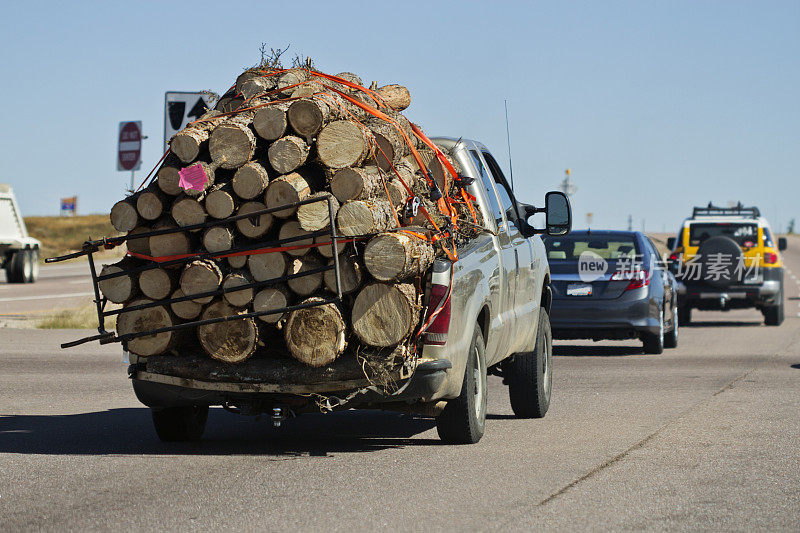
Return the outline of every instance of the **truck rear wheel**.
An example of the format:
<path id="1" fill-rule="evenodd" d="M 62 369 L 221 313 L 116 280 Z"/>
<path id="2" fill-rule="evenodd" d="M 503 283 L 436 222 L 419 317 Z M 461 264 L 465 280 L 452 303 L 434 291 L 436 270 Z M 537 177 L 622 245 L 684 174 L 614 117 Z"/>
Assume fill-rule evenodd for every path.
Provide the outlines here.
<path id="1" fill-rule="evenodd" d="M 197 441 L 201 438 L 205 428 L 209 411 L 209 406 L 185 406 L 160 409 L 151 409 L 155 429 L 159 439 L 166 442 Z"/>
<path id="2" fill-rule="evenodd" d="M 480 328 L 476 326 L 470 346 L 461 391 L 458 397 L 448 401 L 443 411 L 436 420 L 438 434 L 443 442 L 451 444 L 470 444 L 477 443 L 484 434 L 487 402 L 487 371 L 483 338 Z"/>
<path id="3" fill-rule="evenodd" d="M 31 259 L 28 250 L 16 250 L 11 256 L 6 266 L 6 271 L 7 281 L 10 283 L 25 283 L 27 279 L 27 273 L 29 273 L 31 269 Z"/>
<path id="4" fill-rule="evenodd" d="M 533 352 L 515 354 L 512 358 L 505 363 L 504 372 L 507 378 L 509 389 L 509 394 L 512 410 L 517 418 L 540 418 L 544 417 L 549 408 L 552 384 L 552 336 L 549 318 L 545 310 L 541 308 L 539 320 L 536 342 Z"/>
<path id="5" fill-rule="evenodd" d="M 38 277 L 39 271 L 39 249 L 28 249 L 26 251 L 29 256 L 29 263 L 30 267 L 27 271 L 26 279 L 25 282 L 30 283 L 35 282 Z"/>

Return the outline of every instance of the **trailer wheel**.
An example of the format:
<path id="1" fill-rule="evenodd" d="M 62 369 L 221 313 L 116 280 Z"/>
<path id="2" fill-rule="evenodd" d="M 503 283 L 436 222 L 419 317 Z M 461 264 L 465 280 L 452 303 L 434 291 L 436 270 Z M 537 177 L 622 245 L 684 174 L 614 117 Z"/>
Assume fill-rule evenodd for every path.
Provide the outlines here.
<path id="1" fill-rule="evenodd" d="M 197 441 L 201 438 L 205 428 L 209 411 L 209 406 L 187 406 L 183 407 L 174 407 L 162 409 L 151 409 L 155 429 L 159 439 L 166 442 Z"/>
<path id="2" fill-rule="evenodd" d="M 7 281 L 10 283 L 24 283 L 26 279 L 25 275 L 26 271 L 26 265 L 29 265 L 30 259 L 27 250 L 18 250 L 13 252 L 6 266 Z"/>
<path id="3" fill-rule="evenodd" d="M 487 369 L 485 361 L 485 352 L 483 338 L 480 328 L 476 325 L 469 351 L 461 392 L 458 397 L 448 401 L 445 408 L 436 421 L 438 434 L 443 442 L 451 444 L 473 444 L 478 442 L 484 434 L 488 390 Z"/>
<path id="4" fill-rule="evenodd" d="M 27 271 L 25 282 L 30 283 L 34 283 L 38 279 L 39 269 L 39 252 L 38 248 L 34 249 L 29 249 L 25 251 L 28 256 L 29 269 Z"/>

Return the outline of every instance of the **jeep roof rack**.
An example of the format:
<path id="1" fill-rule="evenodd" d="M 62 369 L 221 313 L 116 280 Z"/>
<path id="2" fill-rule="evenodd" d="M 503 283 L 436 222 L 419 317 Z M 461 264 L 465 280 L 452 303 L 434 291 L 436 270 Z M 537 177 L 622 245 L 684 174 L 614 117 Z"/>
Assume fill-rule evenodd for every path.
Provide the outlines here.
<path id="1" fill-rule="evenodd" d="M 730 207 L 724 207 L 714 206 L 710 201 L 706 207 L 694 207 L 692 217 L 695 218 L 699 216 L 748 216 L 754 218 L 760 218 L 760 212 L 758 208 L 754 206 L 748 207 L 743 206 L 741 202 L 738 202 L 736 206 Z"/>

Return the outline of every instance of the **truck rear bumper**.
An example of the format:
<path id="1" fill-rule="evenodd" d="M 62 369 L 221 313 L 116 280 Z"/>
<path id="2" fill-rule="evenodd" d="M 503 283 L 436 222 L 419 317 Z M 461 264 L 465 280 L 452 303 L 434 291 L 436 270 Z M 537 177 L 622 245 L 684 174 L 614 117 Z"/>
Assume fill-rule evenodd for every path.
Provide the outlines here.
<path id="1" fill-rule="evenodd" d="M 411 376 L 397 381 L 397 389 L 393 392 L 388 392 L 364 379 L 359 380 L 335 381 L 313 384 L 296 384 L 216 382 L 167 375 L 149 372 L 132 367 L 130 373 L 134 391 L 139 401 L 150 407 L 159 408 L 193 405 L 224 405 L 244 398 L 266 400 L 282 396 L 308 397 L 312 393 L 340 401 L 334 402 L 336 407 L 354 407 L 381 403 L 426 401 L 439 391 L 452 364 L 449 360 L 440 359 L 420 362 Z"/>

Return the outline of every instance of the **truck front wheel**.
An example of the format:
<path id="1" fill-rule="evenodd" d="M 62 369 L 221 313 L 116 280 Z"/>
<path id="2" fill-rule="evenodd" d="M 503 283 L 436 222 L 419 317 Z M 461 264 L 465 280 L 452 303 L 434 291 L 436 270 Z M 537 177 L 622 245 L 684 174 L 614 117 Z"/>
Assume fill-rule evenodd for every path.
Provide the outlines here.
<path id="1" fill-rule="evenodd" d="M 549 317 L 546 311 L 543 307 L 540 311 L 536 343 L 533 351 L 525 353 L 518 353 L 504 363 L 504 372 L 509 388 L 509 394 L 512 410 L 517 418 L 540 418 L 544 417 L 549 408 L 552 384 L 552 335 Z"/>
<path id="2" fill-rule="evenodd" d="M 485 361 L 485 351 L 482 332 L 476 325 L 470 346 L 461 391 L 458 397 L 448 401 L 445 408 L 436 420 L 438 434 L 443 442 L 453 444 L 470 444 L 477 443 L 484 434 L 487 402 L 487 369 Z"/>
<path id="3" fill-rule="evenodd" d="M 160 440 L 167 442 L 196 441 L 200 440 L 205 428 L 209 411 L 209 406 L 185 406 L 160 409 L 151 409 L 156 432 Z"/>

